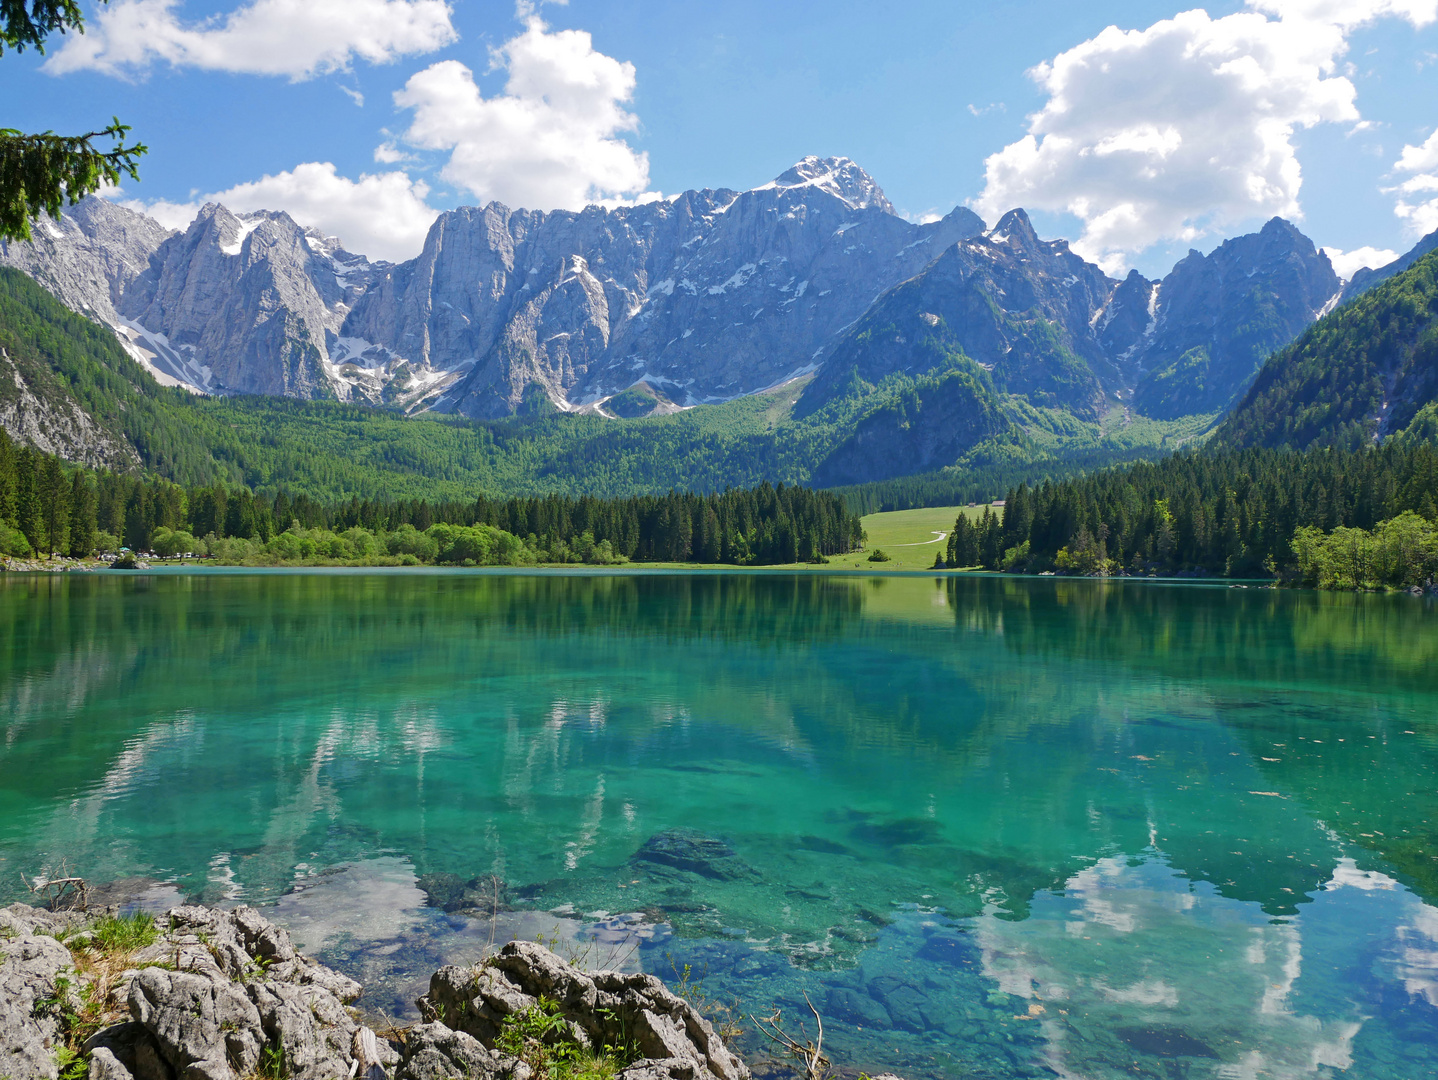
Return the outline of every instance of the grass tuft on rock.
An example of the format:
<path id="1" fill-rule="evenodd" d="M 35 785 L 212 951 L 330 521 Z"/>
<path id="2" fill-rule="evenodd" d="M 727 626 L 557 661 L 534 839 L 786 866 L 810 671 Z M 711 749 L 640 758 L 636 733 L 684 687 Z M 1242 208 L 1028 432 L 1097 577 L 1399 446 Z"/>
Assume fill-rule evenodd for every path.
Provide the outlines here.
<path id="1" fill-rule="evenodd" d="M 159 939 L 159 931 L 152 916 L 139 910 L 129 915 L 106 915 L 96 922 L 91 931 L 93 944 L 105 952 L 130 952 L 149 946 Z"/>

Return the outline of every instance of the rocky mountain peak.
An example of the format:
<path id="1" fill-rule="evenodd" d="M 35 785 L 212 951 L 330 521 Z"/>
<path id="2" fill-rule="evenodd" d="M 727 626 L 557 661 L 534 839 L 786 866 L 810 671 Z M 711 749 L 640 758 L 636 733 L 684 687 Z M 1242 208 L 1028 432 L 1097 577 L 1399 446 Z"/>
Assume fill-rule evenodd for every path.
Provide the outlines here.
<path id="1" fill-rule="evenodd" d="M 1335 301 L 1341 285 L 1328 259 L 1291 222 L 1274 217 L 1259 232 L 1229 239 L 1208 255 L 1191 250 L 1157 288 L 1153 327 L 1131 356 L 1139 383 L 1134 402 L 1149 416 L 1167 418 L 1222 409 L 1247 387 L 1268 355 L 1291 340 Z"/>
<path id="2" fill-rule="evenodd" d="M 895 210 L 877 183 L 855 162 L 845 157 L 819 157 L 810 155 L 804 158 L 772 181 L 756 190 L 776 189 L 783 191 L 807 187 L 817 188 L 837 197 L 853 209 L 876 208 L 893 215 Z"/>

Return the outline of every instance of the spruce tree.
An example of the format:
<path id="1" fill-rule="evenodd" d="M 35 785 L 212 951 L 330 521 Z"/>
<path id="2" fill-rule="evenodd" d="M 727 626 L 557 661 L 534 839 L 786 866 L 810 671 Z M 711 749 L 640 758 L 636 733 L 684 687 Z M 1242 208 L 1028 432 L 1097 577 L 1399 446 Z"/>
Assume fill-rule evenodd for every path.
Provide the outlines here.
<path id="1" fill-rule="evenodd" d="M 36 452 L 27 448 L 21 448 L 17 454 L 15 526 L 23 533 L 33 549 L 38 552 L 43 546 L 43 523 L 38 492 L 38 485 Z"/>
<path id="2" fill-rule="evenodd" d="M 0 426 L 0 522 L 15 526 L 16 496 L 18 483 L 16 449 L 4 428 Z"/>
<path id="3" fill-rule="evenodd" d="M 136 552 L 148 549 L 151 535 L 146 494 L 143 482 L 135 481 L 125 504 L 123 538 L 125 546 Z"/>
<path id="4" fill-rule="evenodd" d="M 98 529 L 95 490 L 83 472 L 77 471 L 71 481 L 69 500 L 69 555 L 74 558 L 85 558 L 92 554 Z"/>
<path id="5" fill-rule="evenodd" d="M 46 556 L 64 551 L 69 518 L 69 504 L 70 486 L 65 477 L 59 458 L 53 455 L 45 455 L 38 477 L 38 494 L 45 541 L 44 552 Z"/>

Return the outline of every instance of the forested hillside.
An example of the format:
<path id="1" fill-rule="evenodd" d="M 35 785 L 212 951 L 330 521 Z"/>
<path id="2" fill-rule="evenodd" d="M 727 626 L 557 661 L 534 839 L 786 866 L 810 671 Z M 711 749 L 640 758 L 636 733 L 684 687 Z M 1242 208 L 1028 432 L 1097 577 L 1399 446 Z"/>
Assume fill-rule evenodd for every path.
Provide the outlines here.
<path id="1" fill-rule="evenodd" d="M 281 490 L 272 495 L 217 483 L 185 487 L 159 478 L 66 466 L 58 457 L 15 445 L 0 428 L 0 555 L 60 554 L 78 558 L 122 549 L 216 556 L 229 562 L 360 561 L 437 562 L 455 564 L 612 563 L 632 560 L 756 565 L 818 560 L 858 548 L 863 538 L 859 520 L 836 495 L 782 485 L 704 495 L 677 493 L 606 500 L 589 496 L 435 501 L 366 499 L 331 504 Z"/>
<path id="2" fill-rule="evenodd" d="M 109 331 L 69 311 L 34 282 L 14 270 L 0 268 L 0 343 L 19 359 L 29 384 L 70 411 L 23 409 L 40 427 L 4 421 L 5 398 L 0 395 L 0 422 L 20 439 L 88 464 L 140 469 L 186 486 L 218 482 L 272 495 L 284 491 L 324 502 L 351 498 L 467 500 L 477 495 L 588 494 L 611 497 L 670 490 L 713 491 L 768 483 L 811 483 L 821 462 L 841 452 L 885 453 L 948 386 L 942 378 L 893 373 L 862 396 L 840 399 L 820 414 L 796 420 L 791 411 L 805 384 L 801 380 L 764 393 L 668 415 L 628 419 L 562 414 L 483 421 L 443 417 L 408 418 L 396 411 L 344 403 L 268 397 L 205 397 L 163 386 L 126 355 Z M 1012 477 L 1043 478 L 1070 460 L 1092 467 L 1158 455 L 1207 422 L 1168 424 L 1124 419 L 1121 412 L 1087 423 L 1058 410 L 1012 406 L 983 440 L 949 463 L 950 474 L 979 472 L 998 491 Z M 107 453 L 98 456 L 69 451 L 62 437 L 74 428 L 76 409 L 95 418 Z M 908 468 L 923 468 L 925 461 L 905 459 Z"/>
<path id="3" fill-rule="evenodd" d="M 1247 394 L 1214 436 L 1213 446 L 1228 449 L 1252 446 L 1305 448 L 1324 445 L 1358 446 L 1407 431 L 1417 420 L 1419 430 L 1432 415 L 1431 406 L 1438 394 L 1438 254 L 1433 251 L 1404 271 L 1344 305 L 1305 331 L 1294 343 L 1271 356 Z"/>

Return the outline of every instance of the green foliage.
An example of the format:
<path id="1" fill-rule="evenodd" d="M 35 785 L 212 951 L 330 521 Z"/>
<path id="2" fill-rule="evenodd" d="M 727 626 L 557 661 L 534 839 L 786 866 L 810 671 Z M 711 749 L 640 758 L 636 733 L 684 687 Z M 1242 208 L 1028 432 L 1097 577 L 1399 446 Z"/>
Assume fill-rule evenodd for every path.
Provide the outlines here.
<path id="1" fill-rule="evenodd" d="M 31 546 L 23 532 L 4 521 L 0 521 L 0 554 L 21 558 L 28 557 L 32 552 Z"/>
<path id="2" fill-rule="evenodd" d="M 1432 521 L 1410 510 L 1391 519 L 1381 522 L 1371 531 L 1353 527 L 1340 527 L 1327 534 L 1315 526 L 1302 526 L 1295 531 L 1291 543 L 1298 569 L 1306 583 L 1319 587 L 1340 589 L 1403 588 L 1430 586 L 1438 577 L 1438 529 Z"/>
<path id="3" fill-rule="evenodd" d="M 496 1049 L 522 1061 L 529 1067 L 534 1080 L 613 1080 L 622 1068 L 638 1058 L 638 1049 L 631 1041 L 624 1045 L 601 1047 L 598 1053 L 586 1049 L 576 1041 L 570 1022 L 565 1019 L 557 1002 L 541 997 L 539 1004 L 505 1017 L 495 1043 Z"/>
<path id="4" fill-rule="evenodd" d="M 502 565 L 513 566 L 530 564 L 536 561 L 534 553 L 526 548 L 521 540 L 512 534 L 488 525 L 464 526 L 439 524 L 427 531 L 438 546 L 438 562 L 453 565 Z"/>
<path id="5" fill-rule="evenodd" d="M 80 136 L 62 137 L 50 132 L 32 136 L 13 129 L 0 129 L 0 240 L 30 240 L 29 221 L 43 212 L 58 220 L 65 199 L 72 205 L 107 184 L 118 184 L 123 173 L 138 181 L 137 159 L 148 151 L 141 143 L 126 147 L 123 140 L 130 129 L 115 118 L 109 127 Z M 83 14 L 77 0 L 0 0 L 0 56 L 8 47 L 20 53 L 30 46 L 42 53 L 48 35 L 73 30 L 83 33 Z M 115 141 L 114 149 L 102 152 L 92 145 L 92 139 L 109 138 Z"/>
<path id="6" fill-rule="evenodd" d="M 82 1052 L 65 1045 L 61 1045 L 54 1048 L 54 1054 L 59 1080 L 85 1080 L 89 1075 L 89 1060 Z"/>
<path id="7" fill-rule="evenodd" d="M 255 1074 L 262 1080 L 286 1080 L 291 1072 L 283 1045 L 277 1041 L 264 1046 L 261 1050 Z"/>
<path id="8" fill-rule="evenodd" d="M 137 910 L 130 915 L 107 915 L 98 920 L 91 929 L 94 944 L 106 952 L 127 952 L 146 947 L 159 939 L 159 932 L 151 915 Z"/>
<path id="9" fill-rule="evenodd" d="M 144 144 L 125 145 L 125 137 L 131 129 L 116 117 L 108 127 L 76 136 L 59 136 L 51 132 L 26 134 L 14 129 L 0 129 L 0 240 L 27 241 L 31 239 L 30 221 L 43 213 L 59 220 L 64 202 L 73 205 L 106 185 L 118 185 L 125 175 L 138 182 L 138 159 L 149 151 Z M 108 150 L 97 149 L 93 141 L 108 138 L 115 144 Z"/>
<path id="10" fill-rule="evenodd" d="M 869 554 L 867 561 L 877 563 L 892 561 L 890 556 L 880 548 L 877 548 Z"/>
<path id="11" fill-rule="evenodd" d="M 161 526 L 154 531 L 151 538 L 151 550 L 163 557 L 173 557 L 183 554 L 193 554 L 199 546 L 194 536 L 182 529 L 173 529 Z"/>
<path id="12" fill-rule="evenodd" d="M 1438 520 L 1438 448 L 1395 442 L 1354 452 L 1337 447 L 1303 452 L 1264 450 L 1176 455 L 1161 462 L 1009 492 L 1001 543 L 1006 551 L 1021 538 L 1030 545 L 1025 560 L 1029 568 L 1079 574 L 1139 573 L 1255 577 L 1294 572 L 1314 584 L 1344 587 L 1423 584 L 1428 578 L 1426 525 Z M 965 565 L 977 547 L 980 565 L 1001 568 L 960 520 L 950 541 L 950 564 Z"/>
<path id="13" fill-rule="evenodd" d="M 1026 569 L 1030 558 L 1031 541 L 1025 540 L 1020 544 L 1009 548 L 1004 552 L 1001 560 L 1000 569 L 1006 572 L 1014 572 Z"/>
<path id="14" fill-rule="evenodd" d="M 623 418 L 635 418 L 649 415 L 661 402 L 659 395 L 647 384 L 641 382 L 610 398 L 605 404 L 605 410 L 615 416 Z"/>
<path id="15" fill-rule="evenodd" d="M 8 47 L 20 53 L 30 46 L 43 53 L 45 40 L 52 33 L 64 33 L 71 28 L 83 33 L 83 13 L 77 0 L 0 0 L 0 56 Z"/>
<path id="16" fill-rule="evenodd" d="M 1180 448 L 1200 443 L 1217 418 L 1212 414 L 1187 416 L 1173 421 L 1156 421 L 1115 409 L 1097 422 L 1080 419 L 1059 410 L 1038 408 L 1018 398 L 1007 398 L 1004 405 L 1013 427 L 1008 433 L 979 442 L 944 469 L 833 489 L 859 515 L 907 509 L 988 502 L 1025 483 L 1030 487 L 1140 460 L 1157 460 Z"/>
<path id="17" fill-rule="evenodd" d="M 83 1053 L 84 1043 L 104 1025 L 104 1012 L 93 982 L 74 983 L 68 975 L 63 974 L 56 976 L 54 993 L 35 1001 L 36 1012 L 51 1015 L 58 1023 L 62 1040 L 55 1048 L 56 1064 L 62 1078 L 81 1080 L 89 1073 L 89 1057 Z"/>
<path id="18" fill-rule="evenodd" d="M 0 428 L 0 550 L 23 555 L 52 537 L 45 515 L 61 515 L 73 549 L 112 551 L 118 546 L 168 557 L 191 553 L 231 564 L 328 563 L 424 563 L 519 566 L 546 563 L 615 565 L 630 561 L 686 563 L 779 564 L 850 552 L 862 543 L 862 526 L 835 495 L 782 485 L 705 495 L 679 493 L 610 500 L 556 496 L 432 503 L 425 499 L 349 501 L 330 505 L 282 491 L 272 497 L 218 484 L 184 488 L 166 481 L 62 466 L 58 458 L 14 445 Z"/>

